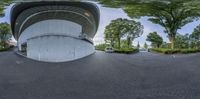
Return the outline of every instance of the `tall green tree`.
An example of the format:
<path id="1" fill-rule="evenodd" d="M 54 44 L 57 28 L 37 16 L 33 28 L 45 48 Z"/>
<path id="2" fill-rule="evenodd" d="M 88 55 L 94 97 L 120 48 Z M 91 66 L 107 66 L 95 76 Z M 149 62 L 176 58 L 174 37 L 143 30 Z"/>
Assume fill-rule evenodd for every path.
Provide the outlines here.
<path id="1" fill-rule="evenodd" d="M 1 18 L 4 14 L 4 10 L 6 6 L 10 4 L 13 0 L 0 0 L 0 16 Z"/>
<path id="2" fill-rule="evenodd" d="M 104 33 L 105 35 L 105 41 L 108 42 L 108 40 L 111 44 L 113 48 L 114 42 L 117 42 L 118 48 L 122 47 L 121 46 L 121 38 L 127 38 L 127 43 L 129 47 L 132 45 L 132 40 L 133 42 L 134 38 L 139 37 L 141 34 L 142 36 L 143 31 L 143 27 L 140 23 L 133 20 L 124 19 L 120 18 L 117 19 L 112 21 L 111 22 L 108 26 L 107 25 Z"/>
<path id="3" fill-rule="evenodd" d="M 164 32 L 168 34 L 169 39 L 171 43 L 171 48 L 174 49 L 175 43 L 175 39 L 177 32 L 178 29 L 180 29 L 187 24 L 199 18 L 200 14 L 200 1 L 198 0 L 99 0 L 100 2 L 101 3 L 107 6 L 112 7 L 122 7 L 124 10 L 130 17 L 135 18 L 141 17 L 144 16 L 148 16 L 150 21 L 155 24 L 157 24 L 163 27 L 165 30 Z"/>
<path id="4" fill-rule="evenodd" d="M 151 45 L 154 47 L 155 47 L 159 48 L 163 42 L 163 38 L 159 35 L 158 36 L 157 32 L 151 32 L 153 33 L 149 33 L 146 40 L 152 43 Z"/>
<path id="5" fill-rule="evenodd" d="M 124 21 L 126 22 L 124 22 L 125 26 L 125 30 L 124 28 L 125 35 L 123 36 L 125 36 L 127 40 L 127 44 L 129 48 L 131 47 L 132 43 L 133 40 L 143 34 L 143 31 L 144 27 L 140 24 L 142 23 L 134 21 L 133 20 L 129 20 L 125 19 Z"/>
<path id="6" fill-rule="evenodd" d="M 147 49 L 148 49 L 148 46 L 146 42 L 145 41 L 144 48 Z"/>
<path id="7" fill-rule="evenodd" d="M 195 40 L 200 41 L 200 25 L 198 25 L 194 30 L 191 36 L 193 37 L 191 38 L 197 39 Z"/>
<path id="8" fill-rule="evenodd" d="M 178 48 L 185 49 L 189 48 L 189 47 L 190 43 L 189 45 L 190 41 L 189 34 L 181 35 L 182 34 L 178 34 L 176 35 L 175 48 Z"/>
<path id="9" fill-rule="evenodd" d="M 140 44 L 138 40 L 137 46 L 138 50 L 140 48 Z"/>
<path id="10" fill-rule="evenodd" d="M 0 26 L 0 40 L 3 47 L 6 47 L 7 45 L 7 43 L 12 36 L 11 30 L 10 29 L 10 25 L 7 23 L 1 23 Z"/>
<path id="11" fill-rule="evenodd" d="M 195 48 L 200 48 L 200 25 L 198 25 L 194 30 L 192 34 L 191 33 L 190 37 L 192 41 L 191 41 L 194 47 L 195 45 Z"/>
<path id="12" fill-rule="evenodd" d="M 106 27 L 104 34 L 105 34 L 105 38 L 106 42 L 109 41 L 110 41 L 112 46 L 113 46 L 113 42 L 116 42 L 117 40 L 118 44 L 118 48 L 120 48 L 121 42 L 121 38 L 124 34 L 123 33 L 125 32 L 122 31 L 124 27 L 123 24 L 122 19 L 116 19 L 118 20 L 114 20 L 107 26 Z"/>

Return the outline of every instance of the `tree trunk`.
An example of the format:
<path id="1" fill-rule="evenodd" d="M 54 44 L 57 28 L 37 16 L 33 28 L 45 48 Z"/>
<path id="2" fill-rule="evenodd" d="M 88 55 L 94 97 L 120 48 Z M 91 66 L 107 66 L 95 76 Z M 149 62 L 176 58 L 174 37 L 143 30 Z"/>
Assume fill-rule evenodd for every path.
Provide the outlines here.
<path id="1" fill-rule="evenodd" d="M 174 49 L 175 47 L 175 36 L 171 37 L 170 41 L 171 43 L 171 49 Z"/>
<path id="2" fill-rule="evenodd" d="M 5 49 L 6 45 L 5 41 L 2 41 L 2 44 Z"/>
<path id="3" fill-rule="evenodd" d="M 161 45 L 157 44 L 157 48 L 160 48 L 160 46 Z"/>
<path id="4" fill-rule="evenodd" d="M 118 47 L 120 50 L 121 46 L 121 42 L 119 37 L 118 39 Z"/>
<path id="5" fill-rule="evenodd" d="M 128 45 L 127 43 L 128 47 L 129 48 L 130 48 L 131 42 L 130 38 L 128 36 L 127 41 Z"/>
<path id="6" fill-rule="evenodd" d="M 113 49 L 114 45 L 113 40 L 111 40 L 111 46 Z"/>

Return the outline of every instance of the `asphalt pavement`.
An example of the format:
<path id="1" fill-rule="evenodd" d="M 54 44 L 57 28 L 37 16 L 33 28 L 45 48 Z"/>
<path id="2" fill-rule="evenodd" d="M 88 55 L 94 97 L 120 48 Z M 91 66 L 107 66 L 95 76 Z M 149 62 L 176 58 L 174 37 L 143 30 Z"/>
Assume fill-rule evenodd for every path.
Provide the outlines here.
<path id="1" fill-rule="evenodd" d="M 94 54 L 84 58 L 74 61 L 62 63 L 50 63 L 40 62 L 25 58 L 14 53 L 15 52 L 9 51 L 11 52 L 4 52 L 0 53 L 0 99 L 200 99 L 200 54 L 176 55 L 166 55 L 154 53 L 142 52 L 134 54 L 129 55 L 123 54 L 113 54 L 101 52 L 97 52 Z"/>

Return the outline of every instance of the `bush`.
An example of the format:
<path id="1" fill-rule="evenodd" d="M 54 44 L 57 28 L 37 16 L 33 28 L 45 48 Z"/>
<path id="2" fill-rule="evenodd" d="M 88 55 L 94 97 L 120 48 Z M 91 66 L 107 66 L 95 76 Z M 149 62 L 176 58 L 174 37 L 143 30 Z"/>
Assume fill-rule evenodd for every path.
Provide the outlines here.
<path id="1" fill-rule="evenodd" d="M 165 54 L 175 54 L 179 53 L 184 54 L 195 53 L 200 52 L 200 49 L 169 49 L 157 48 L 153 48 L 151 49 L 150 50 L 150 51 L 157 52 Z"/>
<path id="2" fill-rule="evenodd" d="M 11 48 L 10 47 L 6 48 L 0 47 L 0 52 L 7 51 Z"/>
<path id="3" fill-rule="evenodd" d="M 106 44 L 98 44 L 100 45 L 96 45 L 95 48 L 95 49 L 100 51 L 104 51 L 106 47 Z"/>
<path id="4" fill-rule="evenodd" d="M 0 46 L 0 52 L 7 51 L 14 48 L 16 46 L 12 45 L 8 45 L 5 47 L 4 48 L 1 44 Z"/>
<path id="5" fill-rule="evenodd" d="M 120 49 L 114 49 L 115 54 L 116 53 L 120 53 L 129 54 L 139 52 L 139 49 L 131 48 L 122 48 Z"/>
<path id="6" fill-rule="evenodd" d="M 183 49 L 183 51 L 182 49 L 180 53 L 186 54 L 189 53 L 195 53 L 200 52 L 200 49 Z"/>

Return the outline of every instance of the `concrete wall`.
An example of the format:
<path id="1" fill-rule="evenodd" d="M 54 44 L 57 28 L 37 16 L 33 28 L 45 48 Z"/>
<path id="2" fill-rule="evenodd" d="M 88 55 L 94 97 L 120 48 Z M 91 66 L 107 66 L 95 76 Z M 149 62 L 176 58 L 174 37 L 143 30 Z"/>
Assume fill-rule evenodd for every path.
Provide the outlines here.
<path id="1" fill-rule="evenodd" d="M 64 20 L 46 20 L 34 24 L 29 27 L 25 30 L 24 30 L 19 38 L 18 42 L 19 50 L 21 50 L 21 44 L 26 43 L 27 43 L 27 57 L 30 58 L 41 61 L 52 62 L 61 62 L 73 60 L 81 58 L 87 56 L 95 52 L 94 45 L 86 41 L 80 39 L 76 39 L 82 34 L 82 26 L 73 22 Z"/>
<path id="2" fill-rule="evenodd" d="M 61 62 L 73 60 L 81 58 L 89 55 L 95 52 L 94 46 L 90 43 L 86 41 L 73 38 L 69 37 L 57 36 L 44 36 L 42 37 L 35 38 L 33 39 L 29 39 L 27 43 L 27 57 L 37 60 L 49 62 Z"/>
<path id="3" fill-rule="evenodd" d="M 19 38 L 18 43 L 19 49 L 21 49 L 20 47 L 22 43 L 27 42 L 28 39 L 39 36 L 46 35 L 62 35 L 78 37 L 80 35 L 81 35 L 82 30 L 82 26 L 76 23 L 69 21 L 63 20 L 59 20 L 53 19 L 55 20 L 51 19 L 53 20 L 46 20 L 38 22 L 32 25 L 23 31 L 20 37 Z"/>

